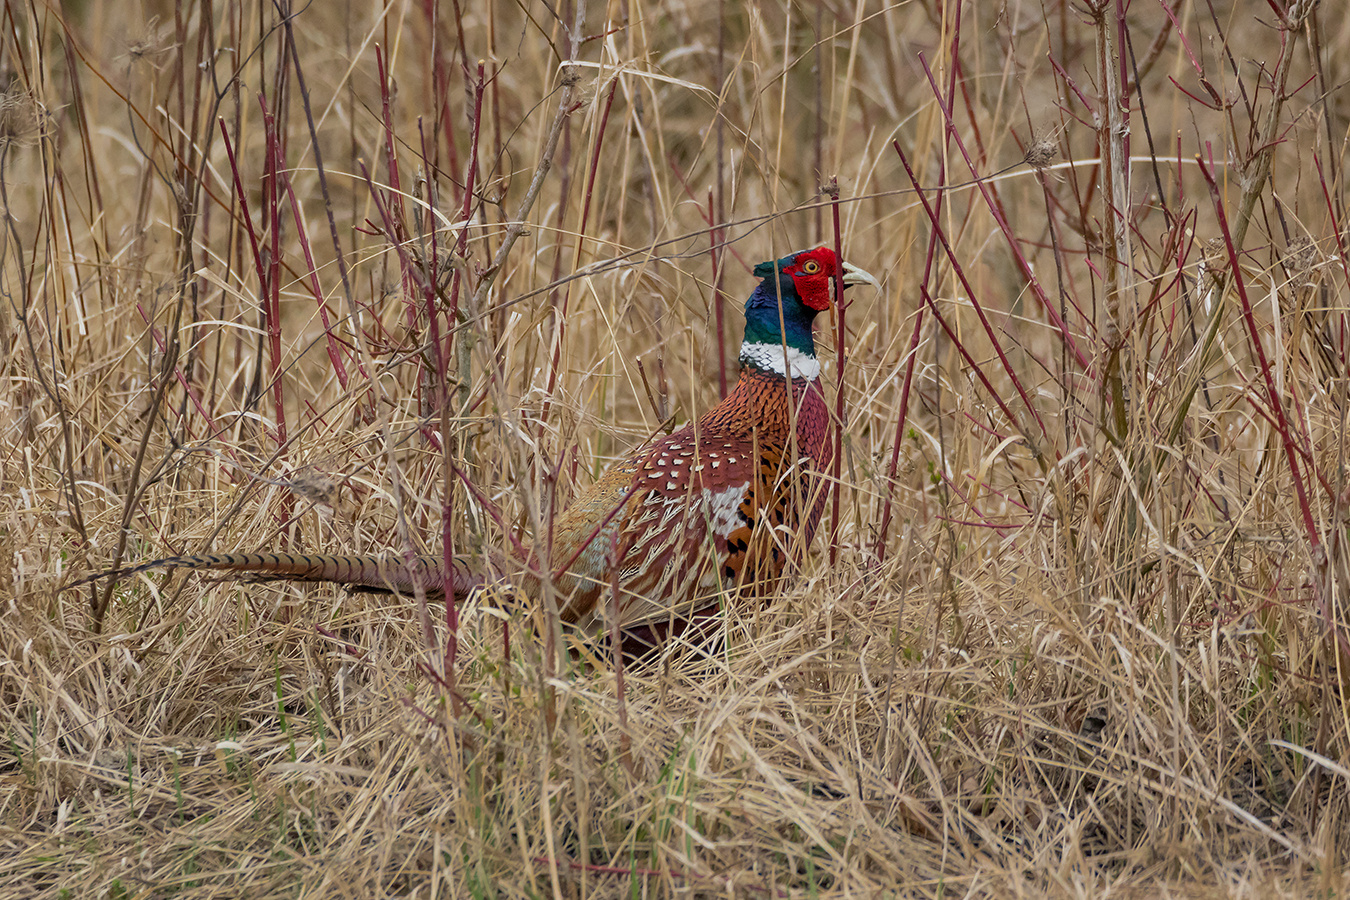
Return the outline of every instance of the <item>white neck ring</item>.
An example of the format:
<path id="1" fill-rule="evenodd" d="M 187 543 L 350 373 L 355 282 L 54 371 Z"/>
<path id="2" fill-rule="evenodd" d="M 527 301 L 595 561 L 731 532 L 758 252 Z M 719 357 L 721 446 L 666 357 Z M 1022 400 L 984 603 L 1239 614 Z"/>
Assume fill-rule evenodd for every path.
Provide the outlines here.
<path id="1" fill-rule="evenodd" d="M 803 352 L 790 346 L 746 341 L 741 345 L 740 358 L 742 362 L 751 364 L 758 368 L 793 378 L 818 379 L 821 370 L 820 362 L 814 355 Z"/>

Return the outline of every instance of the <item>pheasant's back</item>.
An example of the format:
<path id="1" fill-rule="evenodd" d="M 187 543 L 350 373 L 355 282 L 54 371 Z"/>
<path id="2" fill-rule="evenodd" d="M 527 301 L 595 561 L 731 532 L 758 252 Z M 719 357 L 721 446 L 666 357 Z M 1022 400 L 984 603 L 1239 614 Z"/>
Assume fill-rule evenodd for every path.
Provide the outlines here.
<path id="1" fill-rule="evenodd" d="M 629 627 L 682 617 L 715 603 L 724 589 L 752 585 L 762 588 L 775 584 L 787 559 L 799 557 L 810 543 L 823 505 L 824 490 L 818 475 L 827 468 L 833 452 L 826 406 L 816 381 L 793 378 L 791 395 L 785 377 L 747 367 L 730 397 L 692 424 L 648 446 L 610 469 L 555 524 L 553 562 L 555 569 L 576 558 L 557 581 L 564 621 L 595 625 L 608 613 L 611 560 L 617 550 L 621 626 Z"/>

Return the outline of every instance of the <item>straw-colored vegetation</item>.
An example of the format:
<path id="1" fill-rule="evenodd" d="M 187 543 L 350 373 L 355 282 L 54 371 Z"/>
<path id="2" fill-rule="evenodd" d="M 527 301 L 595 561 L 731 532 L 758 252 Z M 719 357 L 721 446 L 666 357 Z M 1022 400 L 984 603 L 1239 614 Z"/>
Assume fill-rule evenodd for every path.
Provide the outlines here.
<path id="1" fill-rule="evenodd" d="M 188 3 L 6 3 L 0 18 L 0 180 L 3 184 L 0 548 L 8 561 L 0 638 L 0 893 L 7 897 L 760 896 L 1333 896 L 1347 888 L 1350 736 L 1346 443 L 1349 344 L 1344 182 L 1350 17 L 1311 2 L 1126 4 L 665 2 Z M 440 603 L 153 573 L 60 591 L 98 570 L 204 549 L 416 550 L 474 555 L 543 533 L 554 510 L 623 450 L 717 401 L 720 353 L 733 368 L 751 264 L 834 239 L 837 212 L 847 258 L 879 276 L 884 289 L 849 291 L 841 501 L 809 561 L 764 608 L 731 604 L 724 643 L 711 658 L 682 648 L 618 680 L 603 645 L 547 653 L 540 611 L 463 606 L 454 627 Z M 819 327 L 831 397 L 839 375 L 834 314 Z M 727 300 L 719 340 L 714 245 Z"/>

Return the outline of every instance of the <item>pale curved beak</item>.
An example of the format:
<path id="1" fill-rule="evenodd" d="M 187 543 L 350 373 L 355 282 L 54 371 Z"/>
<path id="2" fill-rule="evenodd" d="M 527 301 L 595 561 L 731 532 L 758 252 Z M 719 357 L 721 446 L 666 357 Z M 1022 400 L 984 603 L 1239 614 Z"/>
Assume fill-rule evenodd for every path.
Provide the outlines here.
<path id="1" fill-rule="evenodd" d="M 843 265 L 843 271 L 842 282 L 846 286 L 865 283 L 873 286 L 879 289 L 880 285 L 876 278 L 868 272 L 860 268 L 849 263 L 845 262 Z"/>

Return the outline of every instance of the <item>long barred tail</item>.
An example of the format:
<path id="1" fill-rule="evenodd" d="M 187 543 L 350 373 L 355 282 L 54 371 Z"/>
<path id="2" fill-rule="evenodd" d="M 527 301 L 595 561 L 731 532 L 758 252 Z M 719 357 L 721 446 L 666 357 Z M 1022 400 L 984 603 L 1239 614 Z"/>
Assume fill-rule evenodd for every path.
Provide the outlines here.
<path id="1" fill-rule="evenodd" d="M 99 573 L 69 586 L 73 587 L 107 577 L 126 577 L 153 569 L 182 568 L 238 573 L 254 580 L 282 580 L 338 583 L 364 592 L 413 594 L 418 581 L 429 597 L 442 597 L 444 584 L 442 559 L 431 556 L 415 556 L 410 562 L 399 555 L 375 556 L 303 555 L 279 553 L 221 553 L 162 558 L 128 569 Z M 483 584 L 483 580 L 472 573 L 464 563 L 456 559 L 451 568 L 449 582 L 454 599 L 462 599 Z"/>

